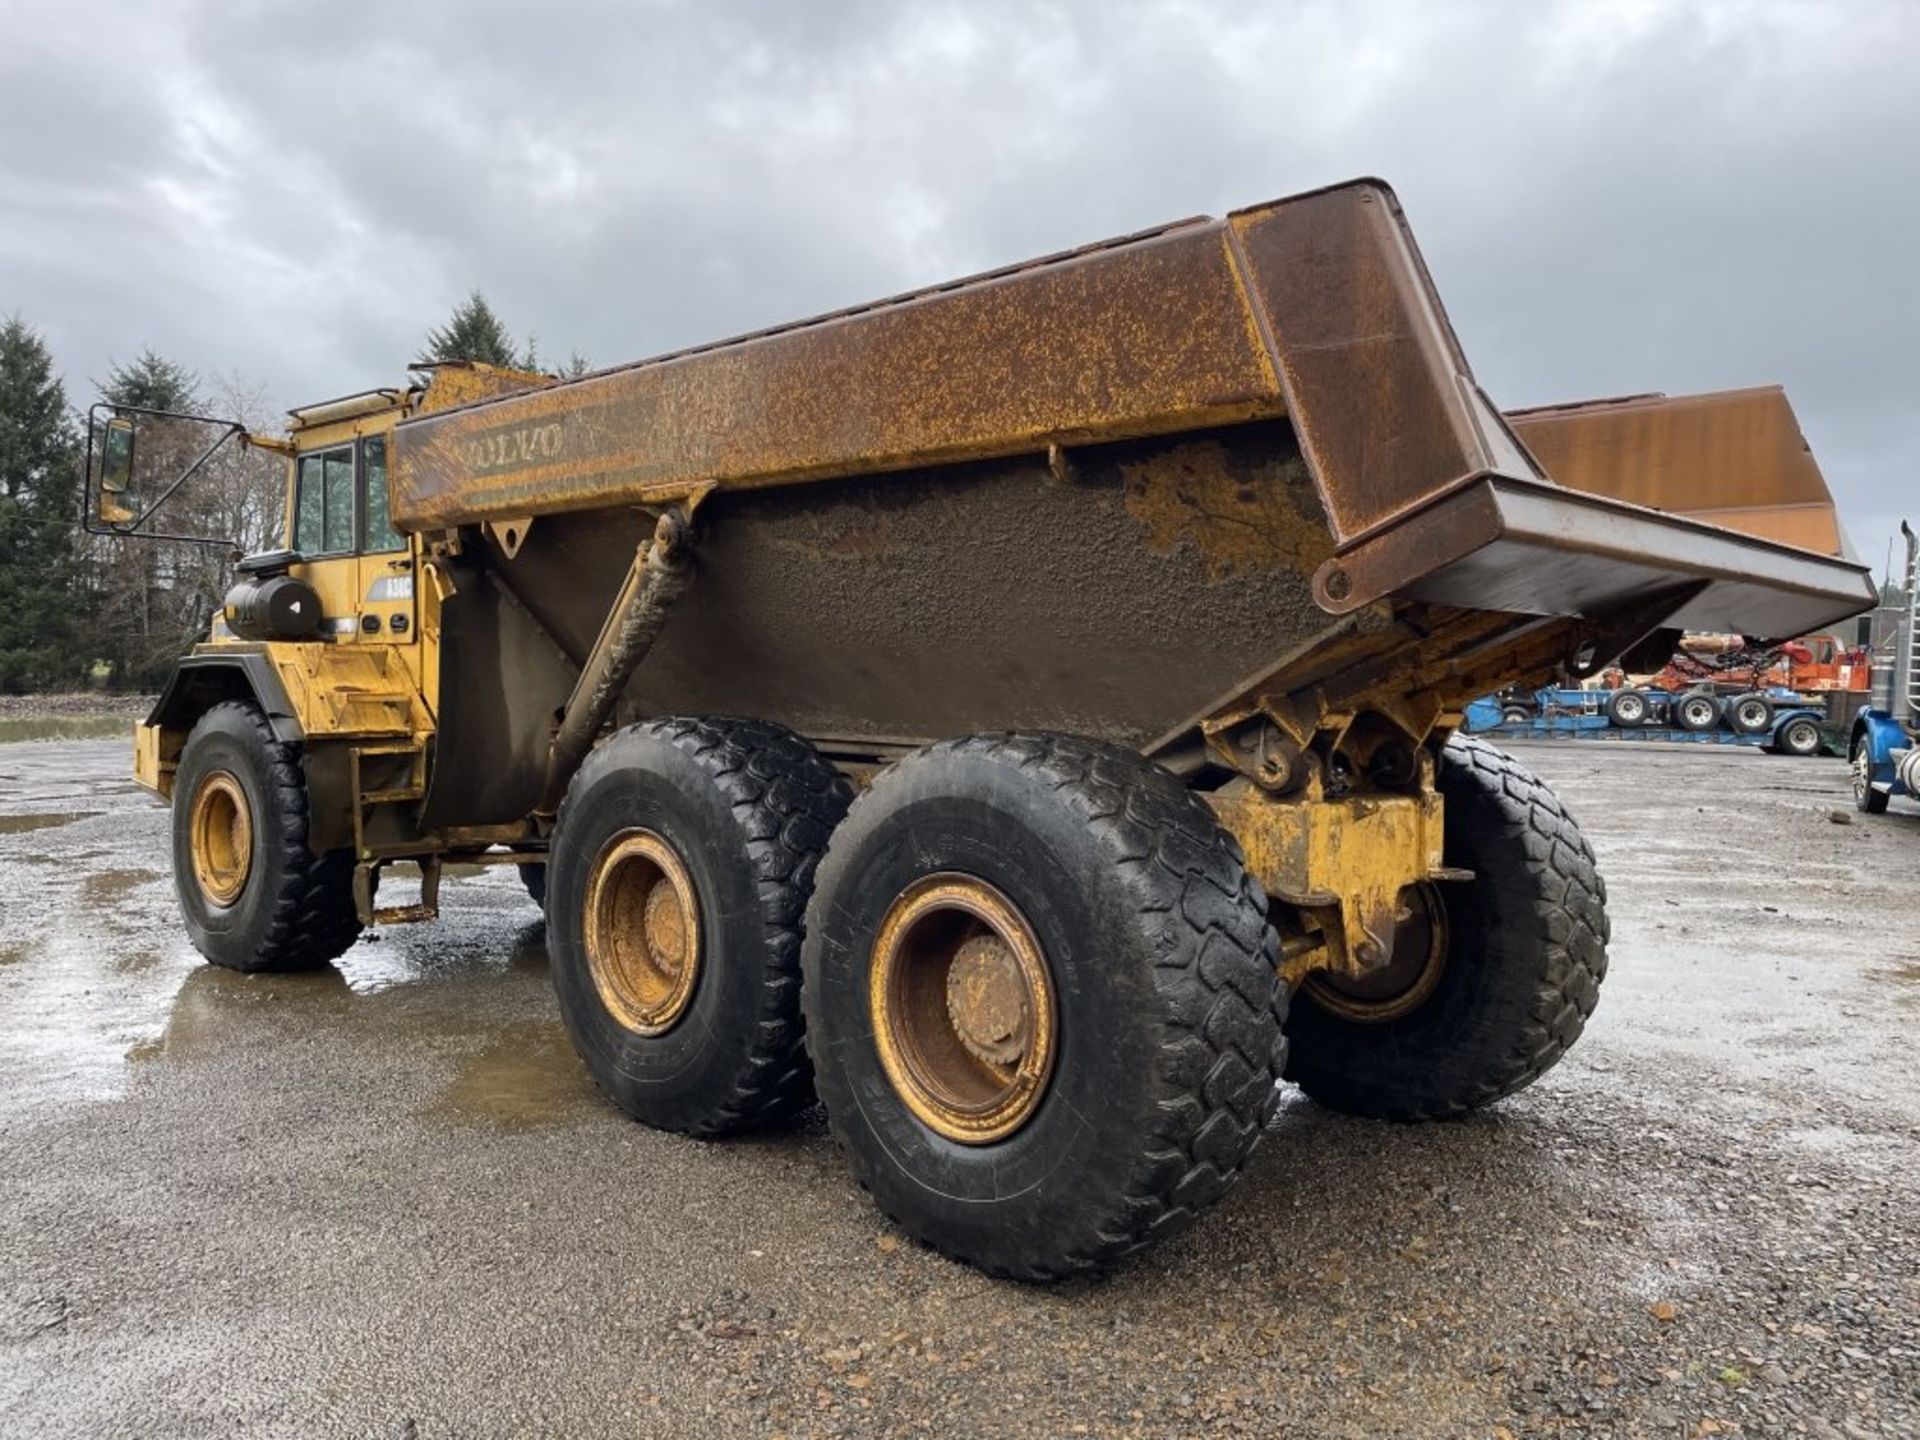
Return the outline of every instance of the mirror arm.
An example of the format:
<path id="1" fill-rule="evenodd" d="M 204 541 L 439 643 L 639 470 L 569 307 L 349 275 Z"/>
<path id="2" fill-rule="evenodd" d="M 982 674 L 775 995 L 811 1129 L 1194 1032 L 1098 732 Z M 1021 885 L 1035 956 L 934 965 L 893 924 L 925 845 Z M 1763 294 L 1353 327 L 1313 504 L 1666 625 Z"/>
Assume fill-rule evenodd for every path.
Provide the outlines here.
<path id="1" fill-rule="evenodd" d="M 203 468 L 226 442 L 238 434 L 246 443 L 253 439 L 241 423 L 145 407 L 96 402 L 88 410 L 84 479 L 82 490 L 82 530 L 89 534 L 180 543 L 225 548 L 237 558 L 242 554 L 240 544 L 232 538 L 188 535 L 142 530 L 142 526 L 186 480 Z M 225 426 L 221 434 L 149 505 L 132 525 L 96 524 L 93 517 L 94 462 L 94 436 L 103 427 L 98 417 L 103 410 L 118 416 L 131 414 Z"/>
<path id="2" fill-rule="evenodd" d="M 141 520 L 122 533 L 132 534 L 138 531 L 146 516 L 155 512 L 189 479 L 206 465 L 217 451 L 236 435 L 246 436 L 247 431 L 237 422 L 224 422 L 229 427 L 212 441 L 200 455 L 176 477 L 154 501 L 146 507 Z"/>

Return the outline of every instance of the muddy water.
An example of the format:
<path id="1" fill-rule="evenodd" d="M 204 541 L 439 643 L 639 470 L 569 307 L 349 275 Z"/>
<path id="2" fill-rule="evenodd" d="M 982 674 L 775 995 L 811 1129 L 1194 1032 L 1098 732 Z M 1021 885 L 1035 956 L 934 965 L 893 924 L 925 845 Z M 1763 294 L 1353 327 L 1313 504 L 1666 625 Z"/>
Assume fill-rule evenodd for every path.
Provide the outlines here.
<path id="1" fill-rule="evenodd" d="M 0 718 L 0 743 L 8 743 L 53 740 L 76 740 L 115 737 L 131 737 L 134 726 L 133 720 L 120 717 L 78 716 L 72 717 L 22 718 Z"/>
<path id="2" fill-rule="evenodd" d="M 0 816 L 0 835 L 24 834 L 39 830 L 59 827 L 87 817 L 94 812 L 45 812 Z"/>

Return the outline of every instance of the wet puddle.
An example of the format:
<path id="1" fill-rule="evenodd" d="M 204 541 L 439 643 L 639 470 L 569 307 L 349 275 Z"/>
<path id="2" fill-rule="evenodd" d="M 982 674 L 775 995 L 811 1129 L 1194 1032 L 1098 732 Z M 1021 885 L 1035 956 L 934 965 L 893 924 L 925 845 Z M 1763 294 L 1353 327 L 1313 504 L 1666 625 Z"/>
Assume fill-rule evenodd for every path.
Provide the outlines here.
<path id="1" fill-rule="evenodd" d="M 99 812 L 82 811 L 78 812 L 53 812 L 0 816 L 0 835 L 22 834 L 66 825 L 82 819 L 90 818 Z"/>
<path id="2" fill-rule="evenodd" d="M 119 904 L 126 899 L 139 886 L 162 878 L 161 872 L 143 868 L 102 869 L 86 876 L 82 885 L 82 893 L 85 903 L 111 918 Z"/>
<path id="3" fill-rule="evenodd" d="M 77 716 L 73 717 L 57 717 L 0 719 L 0 743 L 31 741 L 96 739 L 125 737 L 131 739 L 135 722 L 127 717 L 105 716 Z"/>
<path id="4" fill-rule="evenodd" d="M 599 1101 L 598 1093 L 557 1021 L 520 1022 L 503 1030 L 479 1050 L 462 1059 L 456 1078 L 441 1097 L 423 1110 L 424 1115 L 464 1124 L 488 1124 L 518 1129 L 561 1125 L 577 1120 Z"/>
<path id="5" fill-rule="evenodd" d="M 202 963 L 188 972 L 174 996 L 161 1034 L 134 1044 L 125 1052 L 128 1062 L 187 1059 L 213 1052 L 234 1040 L 246 1017 L 272 1007 L 335 1007 L 351 1001 L 354 994 L 339 971 L 329 967 L 306 973 L 249 976 Z M 158 959 L 149 955 L 143 969 Z"/>
<path id="6" fill-rule="evenodd" d="M 1894 992 L 1894 1002 L 1904 1008 L 1920 1008 L 1920 958 L 1896 957 L 1893 964 L 1870 971 L 1869 976 L 1873 981 L 1892 982 L 1897 988 Z M 1914 987 L 1910 990 L 1903 987 Z"/>

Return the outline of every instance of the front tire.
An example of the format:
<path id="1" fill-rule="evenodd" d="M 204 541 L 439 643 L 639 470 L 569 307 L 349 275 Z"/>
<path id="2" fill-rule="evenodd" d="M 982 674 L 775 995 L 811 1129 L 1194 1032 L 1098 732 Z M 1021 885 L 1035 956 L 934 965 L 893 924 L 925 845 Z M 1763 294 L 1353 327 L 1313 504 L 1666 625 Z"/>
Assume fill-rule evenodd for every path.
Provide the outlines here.
<path id="1" fill-rule="evenodd" d="M 172 808 L 172 858 L 176 890 L 190 938 L 203 957 L 219 967 L 250 973 L 297 971 L 325 966 L 347 950 L 362 931 L 352 893 L 354 861 L 350 850 L 315 856 L 308 847 L 309 801 L 297 746 L 278 741 L 261 710 L 248 702 L 226 702 L 208 709 L 190 733 L 175 774 Z"/>
<path id="2" fill-rule="evenodd" d="M 1874 788 L 1872 784 L 1873 761 L 1868 736 L 1861 734 L 1854 739 L 1850 756 L 1852 788 L 1856 808 L 1864 814 L 1884 814 L 1889 804 L 1889 795 Z"/>
<path id="3" fill-rule="evenodd" d="M 804 995 L 820 1095 L 859 1180 L 902 1227 L 942 1252 L 998 1275 L 1040 1281 L 1099 1268 L 1184 1225 L 1221 1197 L 1243 1169 L 1275 1107 L 1285 1002 L 1263 896 L 1233 840 L 1175 777 L 1126 750 L 1069 736 L 993 734 L 942 743 L 911 754 L 878 777 L 834 836 L 808 916 Z"/>
<path id="4" fill-rule="evenodd" d="M 545 869 L 549 950 L 561 1012 L 574 1046 L 601 1089 L 627 1114 L 657 1128 L 708 1138 L 769 1122 L 810 1105 L 812 1090 L 800 1002 L 799 930 L 819 859 L 848 802 L 847 783 L 801 738 L 775 725 L 745 719 L 660 719 L 622 730 L 592 752 L 566 791 Z"/>
<path id="5" fill-rule="evenodd" d="M 1476 879 L 1433 886 L 1444 912 L 1446 948 L 1437 977 L 1422 971 L 1425 997 L 1412 1009 L 1381 1002 L 1373 1018 L 1360 1006 L 1332 1007 L 1315 999 L 1316 986 L 1303 987 L 1288 1027 L 1292 1055 L 1287 1075 L 1315 1100 L 1332 1108 L 1369 1117 L 1416 1120 L 1460 1115 L 1523 1089 L 1552 1067 L 1579 1037 L 1595 1006 L 1607 963 L 1605 889 L 1589 845 L 1553 792 L 1510 756 L 1484 742 L 1456 736 L 1442 750 L 1437 786 L 1445 800 L 1445 851 L 1448 863 L 1473 870 Z"/>

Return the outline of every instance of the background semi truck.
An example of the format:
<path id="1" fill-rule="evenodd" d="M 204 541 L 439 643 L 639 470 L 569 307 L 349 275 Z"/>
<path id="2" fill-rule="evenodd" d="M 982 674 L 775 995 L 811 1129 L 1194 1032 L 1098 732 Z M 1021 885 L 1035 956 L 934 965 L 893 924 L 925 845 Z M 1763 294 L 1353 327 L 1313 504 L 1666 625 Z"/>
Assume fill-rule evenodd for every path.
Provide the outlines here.
<path id="1" fill-rule="evenodd" d="M 760 1124 L 820 1099 L 863 1184 L 908 1231 L 992 1272 L 1040 1279 L 1098 1267 L 1193 1219 L 1239 1175 L 1271 1115 L 1282 1073 L 1329 1106 L 1404 1119 L 1460 1114 L 1527 1085 L 1579 1037 L 1606 968 L 1607 913 L 1591 849 L 1556 797 L 1510 757 L 1455 733 L 1474 696 L 1584 676 L 1623 652 L 1667 650 L 1678 628 L 1795 636 L 1863 609 L 1873 592 L 1857 564 L 1552 484 L 1473 380 L 1391 191 L 1359 181 L 567 382 L 471 367 L 293 412 L 286 549 L 246 559 L 228 605 L 136 733 L 136 775 L 173 805 L 175 876 L 188 933 L 212 962 L 249 971 L 325 964 L 367 925 L 430 918 L 445 861 L 515 864 L 544 895 L 554 986 L 574 1046 L 611 1100 L 644 1122 L 699 1136 Z M 102 415 L 99 523 L 123 532 L 154 528 L 137 461 L 140 415 Z M 402 861 L 422 872 L 417 902 L 380 907 L 381 878 Z"/>
<path id="2" fill-rule="evenodd" d="M 1884 813 L 1892 797 L 1903 796 L 1920 799 L 1920 662 L 1920 559 L 1920 540 L 1908 523 L 1901 526 L 1906 545 L 1902 612 L 1892 632 L 1884 666 L 1876 669 L 1885 679 L 1885 692 L 1876 694 L 1876 704 L 1862 710 L 1854 722 L 1849 750 L 1856 807 L 1867 813 Z"/>

